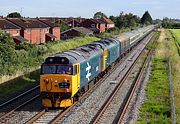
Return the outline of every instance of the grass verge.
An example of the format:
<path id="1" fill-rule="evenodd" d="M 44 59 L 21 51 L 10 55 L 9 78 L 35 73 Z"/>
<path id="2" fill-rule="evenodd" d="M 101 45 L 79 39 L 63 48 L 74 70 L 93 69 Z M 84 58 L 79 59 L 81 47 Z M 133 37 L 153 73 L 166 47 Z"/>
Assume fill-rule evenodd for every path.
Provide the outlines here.
<path id="1" fill-rule="evenodd" d="M 4 97 L 5 96 L 13 93 L 21 89 L 24 89 L 26 86 L 34 84 L 39 82 L 39 72 L 32 72 L 31 74 L 19 77 L 6 83 L 0 85 L 0 97 Z"/>
<path id="2" fill-rule="evenodd" d="M 19 75 L 26 73 L 25 74 L 25 76 L 21 76 L 12 80 L 8 81 L 7 83 L 3 84 L 0 85 L 0 97 L 5 96 L 21 89 L 22 89 L 27 86 L 38 82 L 39 80 L 39 72 L 35 73 L 29 71 L 32 70 L 32 67 L 37 66 L 38 66 L 42 63 L 43 59 L 44 58 L 45 58 L 58 52 L 66 51 L 70 49 L 74 48 L 99 40 L 99 38 L 93 37 L 87 37 L 89 36 L 82 38 L 76 38 L 64 41 L 55 42 L 49 43 L 43 46 L 42 47 L 46 48 L 44 54 L 40 55 L 36 57 L 31 57 L 33 56 L 28 57 L 28 59 L 25 57 L 19 58 L 17 58 L 21 60 L 19 64 L 18 62 L 17 65 L 11 64 L 6 68 L 8 68 L 12 70 L 11 73 L 17 73 L 18 71 Z M 21 51 L 16 51 L 20 54 L 22 54 Z M 7 72 L 6 72 L 7 74 L 9 73 Z M 31 60 L 33 61 L 28 61 Z M 9 77 L 5 78 L 6 79 Z M 39 67 L 35 67 L 37 68 Z M 5 71 L 5 68 L 4 69 Z M 19 70 L 20 69 L 22 70 Z"/>
<path id="3" fill-rule="evenodd" d="M 174 97 L 175 101 L 175 105 L 176 119 L 177 124 L 180 124 L 180 89 L 179 91 L 180 87 L 180 55 L 178 53 L 178 49 L 176 45 L 177 40 L 178 41 L 180 42 L 180 35 L 177 38 L 177 33 L 179 33 L 180 34 L 180 28 L 179 30 L 175 29 L 174 29 L 167 31 L 167 34 L 169 38 L 169 43 L 170 51 L 171 61 L 173 80 Z"/>
<path id="4" fill-rule="evenodd" d="M 166 51 L 166 47 L 163 41 L 164 41 L 164 31 L 161 31 L 161 34 L 158 40 L 157 44 L 157 48 L 156 48 L 154 57 L 152 61 L 152 71 L 150 79 L 146 88 L 146 95 L 147 99 L 142 106 L 140 110 L 140 113 L 137 124 L 138 123 L 147 123 L 151 124 L 158 123 L 165 123 L 169 124 L 171 121 L 171 108 L 169 92 L 169 83 L 167 65 L 167 60 L 165 55 Z"/>

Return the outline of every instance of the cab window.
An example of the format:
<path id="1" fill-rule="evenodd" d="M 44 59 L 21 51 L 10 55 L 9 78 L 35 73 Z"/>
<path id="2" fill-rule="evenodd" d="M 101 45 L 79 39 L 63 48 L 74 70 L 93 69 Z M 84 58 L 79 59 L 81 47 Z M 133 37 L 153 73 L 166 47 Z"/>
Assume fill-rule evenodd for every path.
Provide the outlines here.
<path id="1" fill-rule="evenodd" d="M 45 74 L 55 74 L 56 72 L 56 66 L 44 66 L 46 65 L 42 66 L 42 73 Z"/>
<path id="2" fill-rule="evenodd" d="M 71 66 L 64 66 L 60 65 L 62 66 L 57 66 L 57 74 L 66 74 L 73 75 L 73 67 Z"/>

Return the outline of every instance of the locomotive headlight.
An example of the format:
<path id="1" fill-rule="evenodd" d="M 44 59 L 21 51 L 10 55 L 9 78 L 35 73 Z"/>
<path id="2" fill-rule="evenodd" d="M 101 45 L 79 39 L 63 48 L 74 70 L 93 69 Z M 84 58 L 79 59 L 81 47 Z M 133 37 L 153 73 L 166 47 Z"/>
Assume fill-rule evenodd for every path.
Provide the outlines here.
<path id="1" fill-rule="evenodd" d="M 44 79 L 44 81 L 45 83 L 49 83 L 49 79 Z"/>
<path id="2" fill-rule="evenodd" d="M 69 82 L 69 80 L 65 79 L 64 78 L 64 82 Z"/>
<path id="3" fill-rule="evenodd" d="M 64 79 L 64 82 L 67 82 L 67 79 Z"/>

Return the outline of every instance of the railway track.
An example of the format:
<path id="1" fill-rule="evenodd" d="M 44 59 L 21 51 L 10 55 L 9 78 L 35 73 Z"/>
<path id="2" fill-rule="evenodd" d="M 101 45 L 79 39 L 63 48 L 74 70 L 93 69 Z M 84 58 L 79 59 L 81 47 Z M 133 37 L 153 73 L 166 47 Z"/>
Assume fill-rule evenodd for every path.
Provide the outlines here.
<path id="1" fill-rule="evenodd" d="M 39 97 L 38 93 L 39 95 L 39 85 L 38 85 L 19 95 L 1 104 L 0 105 L 0 123 L 4 123 L 10 119 L 10 118 L 14 116 L 16 111 L 21 108 L 23 107 L 32 101 L 38 98 Z"/>
<path id="2" fill-rule="evenodd" d="M 94 117 L 91 122 L 93 124 L 102 123 L 106 123 L 106 122 L 115 124 L 119 124 L 122 123 L 127 110 L 132 98 L 133 98 L 134 95 L 138 85 L 140 82 L 142 77 L 145 72 L 147 66 L 151 59 L 150 59 L 152 54 L 152 50 L 149 50 L 147 54 L 147 55 L 146 59 L 138 73 L 137 76 L 129 88 L 129 90 L 125 96 L 123 101 L 121 97 L 119 97 L 119 96 L 124 93 L 121 92 L 125 90 L 121 90 L 124 89 L 124 85 L 127 85 L 127 81 L 126 81 L 129 77 L 135 67 L 135 66 L 140 58 L 143 54 L 139 55 L 139 56 L 133 64 L 131 68 L 130 68 L 126 74 L 118 84 L 112 93 L 106 101 L 98 112 Z M 118 101 L 118 105 L 117 103 Z"/>
<path id="3" fill-rule="evenodd" d="M 56 110 L 47 112 L 44 110 L 37 114 L 32 118 L 32 116 L 30 120 L 29 119 L 25 119 L 28 120 L 24 122 L 29 123 L 55 123 L 62 119 L 64 117 L 65 117 L 68 112 L 70 112 L 76 105 L 76 107 L 81 106 L 81 102 L 82 103 L 86 100 L 87 96 L 88 96 L 104 82 L 118 66 L 121 65 L 122 61 L 123 61 L 128 57 L 126 56 L 107 73 L 104 77 L 104 78 L 101 79 L 81 97 L 75 104 L 64 111 L 62 110 Z M 30 90 L 29 90 L 26 92 L 0 105 L 0 109 L 1 115 L 0 119 L 0 123 L 7 123 L 9 119 L 14 120 L 11 118 L 17 114 L 18 110 L 21 110 L 24 106 L 24 108 L 30 103 L 40 97 L 38 96 L 40 95 L 36 95 L 36 91 L 37 89 L 39 93 L 39 86 L 37 86 Z M 135 54 L 130 58 L 132 59 L 135 55 Z M 36 96 L 34 97 L 32 98 L 32 96 Z M 124 70 L 125 68 L 121 69 Z M 22 98 L 25 97 L 26 99 Z M 130 54 L 132 52 L 131 50 Z M 44 120 L 46 121 L 41 121 Z M 27 95 L 28 93 L 28 97 Z M 30 99 L 31 97 L 32 99 Z M 34 121 L 33 119 L 34 117 Z M 25 100 L 22 100 L 23 99 Z"/>
<path id="4" fill-rule="evenodd" d="M 9 104 L 14 103 L 12 102 L 19 100 L 17 99 L 22 99 L 22 97 L 30 93 L 36 91 L 34 90 L 38 90 L 40 86 L 38 85 L 25 92 L 7 101 L 1 104 L 0 105 L 0 109 L 8 105 Z"/>
<path id="5" fill-rule="evenodd" d="M 106 80 L 111 73 L 112 72 L 121 64 L 124 59 L 126 59 L 127 56 L 125 57 L 117 64 L 102 78 L 97 82 L 96 83 L 94 86 L 87 90 L 89 91 L 85 92 L 86 93 L 82 95 L 84 96 L 81 96 L 79 100 L 73 104 L 74 105 L 64 110 L 55 111 L 51 111 L 47 112 L 46 111 L 45 109 L 40 112 L 37 114 L 32 118 L 25 123 L 29 124 L 36 123 L 42 123 L 40 124 L 44 123 L 45 124 L 50 123 L 55 124 L 57 122 L 67 114 L 65 113 L 68 113 L 74 106 L 78 106 L 78 103 L 80 103 L 84 101 L 88 95 L 89 95 L 105 80 Z M 43 122 L 43 118 L 45 119 Z"/>
<path id="6" fill-rule="evenodd" d="M 127 55 L 118 63 L 102 78 L 97 82 L 96 83 L 94 86 L 89 89 L 88 90 L 84 95 L 83 93 L 83 97 L 82 95 L 79 100 L 73 104 L 74 105 L 68 108 L 64 111 L 62 110 L 54 112 L 55 111 L 46 112 L 45 109 L 40 112 L 37 114 L 32 118 L 26 122 L 27 124 L 38 123 L 50 123 L 54 124 L 56 123 L 64 117 L 66 116 L 66 112 L 67 113 L 75 106 L 79 106 L 79 103 L 82 103 L 86 98 L 88 96 L 97 88 L 102 84 L 100 83 L 103 83 L 116 68 L 121 65 L 123 61 L 127 58 Z M 134 55 L 130 58 L 132 59 L 135 55 Z M 43 121 L 42 117 L 43 119 L 44 117 L 45 121 Z M 132 51 L 129 53 L 128 53 L 129 55 Z M 50 119 L 51 117 L 51 121 Z M 47 118 L 49 119 L 46 119 Z"/>
<path id="7" fill-rule="evenodd" d="M 0 118 L 0 123 L 6 123 L 11 117 L 12 119 L 13 115 L 14 117 L 17 111 L 25 106 L 39 97 L 41 95 L 37 95 L 27 101 L 21 104 L 12 110 L 5 114 Z"/>
<path id="8" fill-rule="evenodd" d="M 78 101 L 73 104 L 74 105 L 70 107 L 64 111 L 60 110 L 61 111 L 53 111 L 47 112 L 44 110 L 40 112 L 28 121 L 26 123 L 30 124 L 33 123 L 50 123 L 54 124 L 60 122 L 58 121 L 62 119 L 62 118 L 67 116 L 67 113 L 73 110 L 73 108 L 80 106 L 81 106 L 81 102 L 82 103 L 86 100 L 87 96 L 88 96 L 97 88 L 101 85 L 101 83 L 105 81 L 114 70 L 116 70 L 116 69 L 120 64 L 121 66 L 122 61 L 127 58 L 127 56 L 123 59 L 111 69 L 109 73 L 104 76 L 104 78 L 100 79 L 99 82 L 98 82 L 83 95 Z M 136 55 L 134 55 L 129 59 L 134 59 L 132 58 Z M 122 70 L 124 70 L 123 68 Z"/>

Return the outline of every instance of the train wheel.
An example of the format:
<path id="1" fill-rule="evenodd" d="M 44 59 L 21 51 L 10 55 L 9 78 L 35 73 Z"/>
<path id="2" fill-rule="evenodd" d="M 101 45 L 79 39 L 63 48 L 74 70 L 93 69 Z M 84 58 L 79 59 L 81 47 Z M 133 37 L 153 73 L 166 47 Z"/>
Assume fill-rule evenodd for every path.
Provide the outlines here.
<path id="1" fill-rule="evenodd" d="M 49 112 L 49 111 L 48 107 L 45 107 L 45 111 L 48 112 Z"/>

